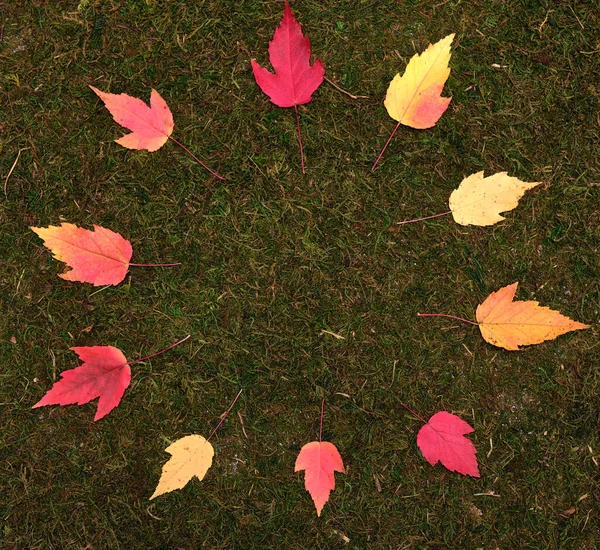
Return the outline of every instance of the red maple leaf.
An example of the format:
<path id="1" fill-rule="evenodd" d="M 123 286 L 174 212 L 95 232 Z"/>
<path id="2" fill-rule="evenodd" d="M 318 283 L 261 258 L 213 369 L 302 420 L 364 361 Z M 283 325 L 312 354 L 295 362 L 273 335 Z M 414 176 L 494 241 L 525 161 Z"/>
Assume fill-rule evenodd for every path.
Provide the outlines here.
<path id="1" fill-rule="evenodd" d="M 69 348 L 75 351 L 84 363 L 80 366 L 62 373 L 62 378 L 56 383 L 33 408 L 49 405 L 85 404 L 99 397 L 98 407 L 93 421 L 101 419 L 119 404 L 123 395 L 131 380 L 131 372 L 128 362 L 124 355 L 119 349 L 112 346 L 94 346 L 92 347 L 77 347 Z"/>
<path id="2" fill-rule="evenodd" d="M 124 355 L 119 349 L 112 346 L 72 347 L 71 350 L 75 351 L 84 363 L 80 366 L 61 373 L 62 378 L 47 392 L 41 400 L 31 408 L 36 408 L 48 405 L 56 405 L 85 404 L 96 398 L 99 398 L 98 406 L 94 421 L 99 420 L 119 405 L 125 390 L 130 383 L 131 377 L 130 363 L 140 362 L 150 359 L 167 351 L 187 340 L 189 335 L 166 348 L 145 357 L 128 362 Z"/>
<path id="3" fill-rule="evenodd" d="M 322 82 L 324 78 L 324 65 L 318 58 L 311 67 L 310 58 L 311 52 L 309 39 L 302 34 L 301 25 L 297 22 L 289 5 L 286 0 L 284 13 L 280 26 L 276 29 L 273 39 L 269 44 L 269 58 L 275 74 L 262 67 L 253 59 L 251 63 L 256 82 L 264 93 L 278 106 L 283 108 L 294 107 L 298 125 L 298 138 L 302 155 L 302 146 L 297 106 L 308 103 L 312 99 L 312 95 Z M 302 157 L 302 169 L 304 173 L 304 162 Z"/>
<path id="4" fill-rule="evenodd" d="M 469 424 L 457 416 L 445 411 L 441 411 L 433 415 L 430 419 L 419 431 L 417 437 L 417 444 L 424 457 L 431 465 L 435 465 L 438 461 L 450 471 L 455 471 L 461 474 L 480 478 L 476 456 L 476 447 L 463 435 L 475 431 Z"/>
<path id="5" fill-rule="evenodd" d="M 152 89 L 150 100 L 150 107 L 142 100 L 123 93 L 119 94 L 106 93 L 90 85 L 90 87 L 104 103 L 116 122 L 132 132 L 114 141 L 129 149 L 146 150 L 152 152 L 157 151 L 170 139 L 213 175 L 221 180 L 226 179 L 212 170 L 186 147 L 172 136 L 174 125 L 172 113 L 165 101 L 156 90 Z"/>
<path id="6" fill-rule="evenodd" d="M 273 40 L 269 44 L 269 56 L 271 64 L 275 70 L 275 75 L 262 67 L 253 59 L 251 63 L 256 81 L 264 93 L 269 96 L 272 102 L 280 107 L 291 107 L 308 103 L 312 98 L 312 94 L 320 85 L 324 78 L 324 66 L 319 58 L 311 67 L 309 61 L 311 52 L 309 39 L 302 34 L 301 25 L 297 22 L 289 5 L 286 0 L 284 14 L 280 25 L 275 31 Z"/>

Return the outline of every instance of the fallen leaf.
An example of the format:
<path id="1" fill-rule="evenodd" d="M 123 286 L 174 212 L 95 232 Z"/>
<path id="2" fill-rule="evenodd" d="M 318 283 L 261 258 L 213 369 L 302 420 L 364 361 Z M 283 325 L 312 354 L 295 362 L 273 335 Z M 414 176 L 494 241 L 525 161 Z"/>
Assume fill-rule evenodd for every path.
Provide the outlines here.
<path id="1" fill-rule="evenodd" d="M 210 442 L 200 435 L 193 434 L 179 439 L 165 449 L 172 456 L 163 467 L 159 482 L 150 499 L 151 500 L 164 493 L 183 488 L 195 475 L 199 480 L 203 479 L 211 465 L 214 454 L 214 449 Z"/>
<path id="2" fill-rule="evenodd" d="M 115 140 L 115 141 L 124 147 L 137 150 L 144 149 L 152 152 L 157 150 L 168 141 L 174 127 L 173 116 L 167 104 L 157 91 L 152 88 L 149 107 L 140 99 L 124 94 L 117 94 L 105 93 L 90 85 L 89 87 L 99 96 L 117 123 L 133 132 Z"/>
<path id="3" fill-rule="evenodd" d="M 328 500 L 330 492 L 335 489 L 335 480 L 334 471 L 344 473 L 344 466 L 340 455 L 335 445 L 329 442 L 320 442 L 314 441 L 303 446 L 298 455 L 295 464 L 295 473 L 305 469 L 305 487 L 311 496 L 314 502 L 319 517 L 323 507 Z"/>
<path id="4" fill-rule="evenodd" d="M 441 97 L 442 90 L 450 72 L 448 64 L 451 56 L 450 47 L 455 35 L 450 34 L 435 44 L 430 44 L 423 54 L 415 54 L 408 63 L 404 75 L 397 74 L 389 85 L 384 103 L 390 117 L 402 124 L 418 129 L 426 129 L 434 126 L 450 104 L 451 98 Z"/>
<path id="5" fill-rule="evenodd" d="M 509 211 L 516 207 L 519 200 L 527 190 L 538 185 L 542 182 L 534 182 L 530 183 L 524 182 L 515 177 L 508 176 L 507 172 L 500 172 L 484 178 L 484 172 L 480 171 L 464 179 L 459 186 L 450 196 L 449 204 L 454 220 L 461 225 L 470 225 L 487 226 L 492 225 L 504 219 L 499 213 Z"/>
<path id="6" fill-rule="evenodd" d="M 170 139 L 197 162 L 214 176 L 221 180 L 226 179 L 211 169 L 184 145 L 171 136 L 174 126 L 173 116 L 167 104 L 157 91 L 152 88 L 149 108 L 142 100 L 125 94 L 112 94 L 103 92 L 90 85 L 89 87 L 100 97 L 116 122 L 132 132 L 120 138 L 115 141 L 124 147 L 137 150 L 146 150 L 153 152 L 159 149 Z"/>
<path id="7" fill-rule="evenodd" d="M 448 107 L 451 97 L 441 97 L 444 85 L 450 73 L 449 62 L 451 56 L 450 47 L 455 35 L 450 34 L 435 44 L 430 44 L 422 54 L 415 54 L 410 60 L 403 75 L 396 74 L 388 88 L 384 104 L 390 117 L 399 122 L 396 126 L 372 168 L 374 170 L 390 141 L 401 124 L 418 129 L 425 129 L 433 127 Z"/>
<path id="8" fill-rule="evenodd" d="M 556 311 L 547 307 L 539 306 L 537 301 L 513 301 L 519 283 L 514 283 L 490 294 L 486 300 L 476 308 L 476 316 L 482 336 L 489 343 L 510 350 L 519 350 L 519 346 L 535 344 L 550 340 L 570 331 L 586 329 L 590 326 L 572 320 Z"/>
<path id="9" fill-rule="evenodd" d="M 397 226 L 421 221 L 451 214 L 456 222 L 462 225 L 470 225 L 485 226 L 492 225 L 504 219 L 499 213 L 514 209 L 525 192 L 541 183 L 537 182 L 529 183 L 520 181 L 517 177 L 511 177 L 504 171 L 485 178 L 482 171 L 469 176 L 462 181 L 458 188 L 451 193 L 449 200 L 450 211 L 442 213 L 404 221 L 396 222 Z"/>
<path id="10" fill-rule="evenodd" d="M 69 223 L 63 223 L 59 226 L 50 226 L 46 228 L 30 227 L 34 232 L 44 240 L 44 245 L 52 251 L 54 258 L 65 263 L 73 269 L 59 275 L 63 279 L 71 281 L 87 282 L 97 286 L 118 284 L 124 279 L 128 270 L 132 252 L 131 244 L 119 234 L 102 227 L 94 225 L 94 232 Z"/>
<path id="11" fill-rule="evenodd" d="M 310 42 L 308 38 L 303 36 L 300 25 L 296 20 L 288 2 L 286 1 L 282 20 L 279 27 L 275 31 L 273 39 L 269 44 L 269 58 L 275 74 L 262 67 L 252 58 L 251 63 L 256 82 L 264 93 L 268 96 L 275 105 L 285 108 L 306 104 L 312 99 L 312 95 L 322 82 L 324 77 L 324 68 L 320 59 L 316 60 L 314 64 L 310 66 Z"/>
<path id="12" fill-rule="evenodd" d="M 480 477 L 476 456 L 476 448 L 464 435 L 474 431 L 470 425 L 459 417 L 445 411 L 441 411 L 433 415 L 425 425 L 419 431 L 417 437 L 417 444 L 427 462 L 433 466 L 439 462 L 449 470 L 475 477 Z"/>
<path id="13" fill-rule="evenodd" d="M 112 346 L 72 347 L 71 350 L 75 351 L 83 362 L 81 366 L 66 371 L 61 374 L 61 378 L 44 396 L 33 408 L 49 405 L 56 405 L 85 404 L 98 397 L 99 401 L 94 421 L 101 419 L 119 404 L 123 395 L 131 380 L 130 363 L 145 361 L 163 353 L 175 347 L 189 339 L 190 335 L 159 351 L 145 357 L 128 362 L 124 355 L 119 349 Z"/>
<path id="14" fill-rule="evenodd" d="M 95 422 L 106 415 L 119 404 L 126 388 L 130 385 L 131 375 L 130 367 L 124 355 L 119 349 L 112 346 L 95 346 L 91 347 L 70 347 L 84 363 L 80 366 L 66 371 L 61 374 L 61 379 L 31 408 L 36 408 L 48 405 L 67 405 L 74 404 L 83 405 L 98 397 L 98 407 L 94 418 Z"/>
<path id="15" fill-rule="evenodd" d="M 294 107 L 297 121 L 297 134 L 301 156 L 302 170 L 304 174 L 304 161 L 302 141 L 300 131 L 300 122 L 297 106 L 308 103 L 312 99 L 312 95 L 324 80 L 324 66 L 318 58 L 311 67 L 310 58 L 311 52 L 309 39 L 303 36 L 300 25 L 296 20 L 288 2 L 286 1 L 282 20 L 279 27 L 275 31 L 273 39 L 269 44 L 269 58 L 275 74 L 262 67 L 252 58 L 251 63 L 255 79 L 260 88 L 270 99 L 276 105 L 283 108 Z"/>

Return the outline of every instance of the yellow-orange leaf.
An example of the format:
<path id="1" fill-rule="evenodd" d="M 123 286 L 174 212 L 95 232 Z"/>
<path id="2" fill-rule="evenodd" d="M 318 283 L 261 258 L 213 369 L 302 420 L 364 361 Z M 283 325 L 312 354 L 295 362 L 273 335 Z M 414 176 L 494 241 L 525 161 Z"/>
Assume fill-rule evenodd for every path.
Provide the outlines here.
<path id="1" fill-rule="evenodd" d="M 421 54 L 415 54 L 409 62 L 403 76 L 398 73 L 390 83 L 384 103 L 390 117 L 402 124 L 419 129 L 424 129 L 433 127 L 448 107 L 451 98 L 441 97 L 442 90 L 450 72 L 448 65 L 451 55 L 449 50 L 455 34 L 450 34 L 435 44 L 430 46 Z"/>
<path id="2" fill-rule="evenodd" d="M 162 473 L 158 484 L 150 499 L 171 491 L 183 488 L 195 475 L 201 481 L 212 464 L 214 453 L 213 446 L 203 436 L 193 434 L 179 439 L 164 450 L 172 455 L 172 456 L 162 469 Z"/>
<path id="3" fill-rule="evenodd" d="M 585 329 L 590 326 L 572 320 L 556 311 L 538 305 L 537 301 L 512 301 L 517 289 L 518 283 L 514 283 L 492 293 L 476 310 L 476 317 L 483 337 L 488 343 L 510 350 L 518 350 L 520 346 L 540 343 L 547 340 L 551 340 L 569 331 Z"/>
<path id="4" fill-rule="evenodd" d="M 507 172 L 500 172 L 484 178 L 484 172 L 482 171 L 471 175 L 463 180 L 457 189 L 450 195 L 449 204 L 454 220 L 461 225 L 471 225 L 485 226 L 492 225 L 504 219 L 499 213 L 514 209 L 517 205 L 519 200 L 527 190 L 538 185 L 542 182 L 534 182 L 530 183 L 521 181 L 517 178 L 508 176 Z"/>

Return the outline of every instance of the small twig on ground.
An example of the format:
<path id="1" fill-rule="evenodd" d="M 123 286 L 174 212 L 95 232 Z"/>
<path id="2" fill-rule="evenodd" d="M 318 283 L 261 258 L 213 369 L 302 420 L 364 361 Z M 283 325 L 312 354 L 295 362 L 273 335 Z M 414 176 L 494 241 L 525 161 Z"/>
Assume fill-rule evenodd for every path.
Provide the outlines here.
<path id="1" fill-rule="evenodd" d="M 354 95 L 344 90 L 332 81 L 326 77 L 324 77 L 325 82 L 326 81 L 336 89 L 342 93 L 352 98 L 353 99 L 368 99 L 369 97 L 370 96 L 358 95 Z"/>
<path id="2" fill-rule="evenodd" d="M 6 198 L 7 196 L 7 184 L 10 177 L 16 166 L 19 159 L 21 153 L 24 151 L 29 149 L 29 147 L 25 148 L 23 148 L 19 150 L 16 158 L 7 176 L 6 177 L 4 184 L 4 192 Z"/>

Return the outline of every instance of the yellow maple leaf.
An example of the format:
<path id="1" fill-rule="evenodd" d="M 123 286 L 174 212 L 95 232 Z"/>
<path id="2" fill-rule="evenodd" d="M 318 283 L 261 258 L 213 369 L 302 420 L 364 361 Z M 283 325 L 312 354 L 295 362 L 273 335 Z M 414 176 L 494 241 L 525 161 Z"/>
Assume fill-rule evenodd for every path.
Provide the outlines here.
<path id="1" fill-rule="evenodd" d="M 590 326 L 572 320 L 556 311 L 547 307 L 539 306 L 537 301 L 513 301 L 519 283 L 514 283 L 490 294 L 483 303 L 477 307 L 476 316 L 482 336 L 490 344 L 510 350 L 519 350 L 519 346 L 540 343 L 547 340 L 551 340 L 569 331 L 585 329 Z"/>
<path id="2" fill-rule="evenodd" d="M 404 75 L 397 74 L 389 85 L 384 103 L 390 117 L 402 124 L 419 129 L 425 129 L 434 126 L 449 105 L 451 98 L 441 97 L 441 92 L 450 72 L 448 64 L 451 56 L 450 51 L 450 46 L 455 35 L 450 34 L 435 44 L 430 44 L 422 54 L 415 54 L 408 63 Z"/>
<path id="3" fill-rule="evenodd" d="M 458 188 L 454 190 L 450 196 L 449 204 L 454 220 L 461 225 L 472 225 L 485 226 L 492 225 L 504 219 L 499 213 L 514 209 L 517 205 L 519 200 L 526 191 L 540 184 L 542 182 L 524 182 L 515 177 L 508 176 L 507 172 L 500 172 L 484 178 L 484 172 L 480 171 L 469 176 L 462 181 Z"/>
<path id="4" fill-rule="evenodd" d="M 150 499 L 151 500 L 160 495 L 184 487 L 195 475 L 201 481 L 212 464 L 214 449 L 210 442 L 201 436 L 193 434 L 179 439 L 164 450 L 172 455 L 172 456 L 162 469 L 162 473 L 158 484 Z"/>
<path id="5" fill-rule="evenodd" d="M 374 170 L 395 133 L 401 124 L 418 129 L 425 129 L 433 127 L 445 111 L 451 101 L 451 97 L 441 97 L 442 90 L 450 72 L 449 61 L 451 56 L 450 47 L 455 35 L 450 34 L 435 44 L 430 44 L 422 54 L 415 54 L 410 60 L 403 75 L 397 74 L 392 80 L 388 88 L 384 104 L 390 117 L 399 121 L 372 167 L 372 171 Z"/>

